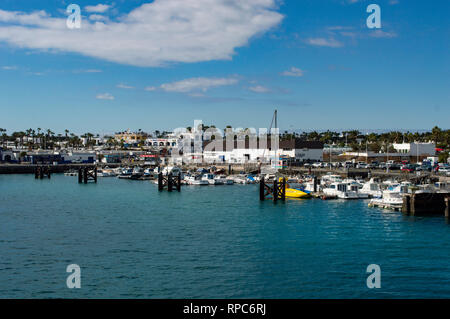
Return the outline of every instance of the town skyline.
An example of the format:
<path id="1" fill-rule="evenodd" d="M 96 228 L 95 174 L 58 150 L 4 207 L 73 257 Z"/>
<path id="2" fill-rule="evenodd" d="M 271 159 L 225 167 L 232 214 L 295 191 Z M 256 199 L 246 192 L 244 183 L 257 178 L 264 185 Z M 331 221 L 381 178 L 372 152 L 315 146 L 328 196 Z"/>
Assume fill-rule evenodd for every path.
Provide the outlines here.
<path id="1" fill-rule="evenodd" d="M 76 1 L 81 9 L 82 24 L 80 29 L 69 30 L 66 25 L 68 1 L 51 0 L 35 2 L 4 0 L 0 7 L 0 81 L 4 94 L 0 95 L 2 125 L 10 131 L 22 130 L 26 127 L 50 127 L 61 132 L 67 128 L 80 134 L 94 127 L 103 134 L 112 134 L 117 128 L 170 130 L 186 125 L 186 119 L 202 119 L 222 127 L 229 125 L 236 127 L 267 127 L 274 108 L 278 109 L 281 130 L 318 130 L 352 128 L 423 130 L 437 126 L 448 129 L 450 112 L 447 90 L 449 82 L 448 31 L 445 14 L 448 2 L 438 0 L 441 10 L 434 10 L 438 4 L 380 0 L 382 28 L 370 30 L 366 25 L 368 1 L 331 0 L 319 3 L 312 1 L 271 1 L 249 2 L 247 6 L 239 6 L 236 2 L 217 1 L 215 7 L 223 16 L 211 10 L 211 2 L 203 0 L 179 1 L 103 1 L 99 3 L 84 0 Z M 176 17 L 184 17 L 182 31 L 173 22 Z M 155 19 L 159 19 L 160 33 L 144 31 L 156 28 Z M 115 47 L 114 37 L 128 45 Z M 202 19 L 199 27 L 195 10 Z"/>

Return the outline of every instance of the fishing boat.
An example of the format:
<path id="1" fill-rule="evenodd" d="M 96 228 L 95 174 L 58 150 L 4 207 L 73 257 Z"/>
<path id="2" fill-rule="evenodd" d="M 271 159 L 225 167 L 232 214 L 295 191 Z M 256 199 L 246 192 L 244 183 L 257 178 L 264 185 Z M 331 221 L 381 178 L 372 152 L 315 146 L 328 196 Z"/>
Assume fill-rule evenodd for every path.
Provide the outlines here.
<path id="1" fill-rule="evenodd" d="M 228 178 L 224 175 L 218 175 L 214 177 L 216 178 L 215 179 L 222 183 L 224 185 L 233 185 L 234 183 L 234 181 L 232 179 Z"/>
<path id="2" fill-rule="evenodd" d="M 140 167 L 137 166 L 133 168 L 132 175 L 131 173 L 130 179 L 134 180 L 138 180 L 144 177 L 144 169 Z"/>
<path id="3" fill-rule="evenodd" d="M 78 172 L 74 170 L 70 170 L 72 171 L 65 172 L 64 175 L 67 176 L 78 176 Z"/>
<path id="4" fill-rule="evenodd" d="M 201 179 L 209 183 L 209 185 L 222 185 L 224 184 L 223 181 L 220 180 L 215 178 L 215 175 L 211 173 L 206 173 L 208 174 L 204 174 Z"/>
<path id="5" fill-rule="evenodd" d="M 124 168 L 126 169 L 122 169 L 121 174 L 117 177 L 120 179 L 130 179 L 132 174 L 133 174 L 133 169 L 131 168 Z"/>
<path id="6" fill-rule="evenodd" d="M 323 185 L 327 185 L 333 183 L 338 183 L 343 181 L 341 176 L 339 175 L 334 174 L 330 173 L 325 174 L 327 175 L 322 176 L 321 180 L 321 184 Z"/>
<path id="7" fill-rule="evenodd" d="M 403 202 L 403 195 L 409 192 L 410 183 L 405 182 L 403 183 L 390 183 L 391 185 L 386 189 L 382 191 L 382 197 L 373 199 L 368 203 L 369 207 L 378 207 L 390 209 L 395 209 L 397 210 L 402 208 Z"/>
<path id="8" fill-rule="evenodd" d="M 184 180 L 188 186 L 189 185 L 205 186 L 209 185 L 209 182 L 201 179 L 201 176 L 190 175 L 186 175 L 184 178 Z"/>
<path id="9" fill-rule="evenodd" d="M 358 193 L 356 188 L 351 189 L 347 183 L 340 183 L 336 182 L 328 185 L 327 187 L 323 188 L 323 192 L 325 196 L 332 197 L 336 197 L 340 199 L 359 199 Z M 356 187 L 358 186 L 354 186 L 352 187 Z"/>
<path id="10" fill-rule="evenodd" d="M 382 190 L 381 185 L 375 178 L 371 178 L 368 182 L 364 183 L 362 188 L 359 190 L 360 192 L 361 193 L 369 195 L 369 197 L 376 198 L 381 198 L 383 194 L 382 195 Z"/>
<path id="11" fill-rule="evenodd" d="M 345 179 L 344 178 L 343 183 L 347 185 L 347 188 L 351 191 L 356 193 L 358 197 L 358 199 L 368 199 L 369 197 L 369 195 L 365 193 L 360 192 L 363 186 L 362 184 L 353 179 Z"/>
<path id="12" fill-rule="evenodd" d="M 98 169 L 97 172 L 97 176 L 100 177 L 114 177 L 116 176 L 116 172 L 115 174 L 114 170 L 107 168 L 103 168 L 105 169 Z"/>

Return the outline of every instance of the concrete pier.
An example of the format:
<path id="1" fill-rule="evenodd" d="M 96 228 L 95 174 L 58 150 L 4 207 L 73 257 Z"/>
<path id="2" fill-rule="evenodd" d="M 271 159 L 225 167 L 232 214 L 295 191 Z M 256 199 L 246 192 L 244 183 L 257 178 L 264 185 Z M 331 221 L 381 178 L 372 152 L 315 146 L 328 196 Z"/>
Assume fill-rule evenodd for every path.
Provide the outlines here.
<path id="1" fill-rule="evenodd" d="M 413 216 L 436 215 L 445 215 L 447 218 L 448 216 L 450 192 L 444 193 L 422 193 L 404 194 L 403 199 L 402 212 L 407 215 Z"/>

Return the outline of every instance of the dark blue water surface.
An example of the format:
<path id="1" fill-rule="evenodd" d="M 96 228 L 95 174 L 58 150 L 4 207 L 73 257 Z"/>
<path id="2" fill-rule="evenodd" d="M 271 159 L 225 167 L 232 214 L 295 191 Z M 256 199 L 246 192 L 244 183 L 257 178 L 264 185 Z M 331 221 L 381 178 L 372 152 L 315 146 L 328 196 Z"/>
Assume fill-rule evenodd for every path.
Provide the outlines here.
<path id="1" fill-rule="evenodd" d="M 111 178 L 100 179 L 98 184 L 78 185 L 76 177 L 54 175 L 51 180 L 36 180 L 30 175 L 0 176 L 0 298 L 286 298 L 450 298 L 450 228 L 444 217 L 413 218 L 403 216 L 399 213 L 367 208 L 367 201 L 290 200 L 285 203 L 259 202 L 257 186 L 237 185 L 233 186 L 185 187 L 181 193 L 157 192 L 157 186 L 150 182 L 128 181 Z M 66 285 L 66 266 L 77 263 L 81 268 L 81 289 L 68 289 Z M 381 268 L 381 289 L 368 289 L 366 285 L 368 264 L 378 264 Z"/>

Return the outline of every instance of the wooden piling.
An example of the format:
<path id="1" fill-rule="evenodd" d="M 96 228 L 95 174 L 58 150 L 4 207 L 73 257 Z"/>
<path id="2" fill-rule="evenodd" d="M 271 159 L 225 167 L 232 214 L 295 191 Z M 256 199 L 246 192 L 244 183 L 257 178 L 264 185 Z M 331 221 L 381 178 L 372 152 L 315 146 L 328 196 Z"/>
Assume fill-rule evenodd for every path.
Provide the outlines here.
<path id="1" fill-rule="evenodd" d="M 450 217 L 449 214 L 449 205 L 450 197 L 446 197 L 445 200 L 445 206 L 446 204 L 445 213 L 445 217 L 448 218 Z"/>
<path id="2" fill-rule="evenodd" d="M 317 187 L 318 189 L 317 185 L 318 187 L 318 181 L 317 176 L 314 176 L 313 180 L 314 186 L 313 185 L 314 191 L 314 193 L 317 193 Z"/>
<path id="3" fill-rule="evenodd" d="M 165 176 L 161 173 L 159 173 L 158 176 L 158 190 L 162 192 L 167 185 L 167 191 L 172 192 L 174 189 L 181 193 L 181 173 L 176 176 L 175 176 L 171 173 Z"/>
<path id="4" fill-rule="evenodd" d="M 277 178 L 274 179 L 273 192 L 273 200 L 275 204 L 278 200 L 279 193 L 278 190 L 278 182 Z"/>
<path id="5" fill-rule="evenodd" d="M 161 172 L 158 175 L 158 190 L 161 191 L 162 191 L 164 187 L 163 180 L 163 176 Z"/>
<path id="6" fill-rule="evenodd" d="M 173 177 L 172 173 L 169 173 L 167 182 L 168 188 L 168 192 L 172 192 L 173 190 Z"/>
<path id="7" fill-rule="evenodd" d="M 410 213 L 408 213 L 412 216 L 415 216 L 416 214 L 416 194 L 412 194 L 410 198 Z"/>
<path id="8" fill-rule="evenodd" d="M 265 183 L 264 178 L 261 178 L 260 183 L 260 187 L 259 191 L 260 201 L 264 201 L 265 199 Z"/>
<path id="9" fill-rule="evenodd" d="M 178 192 L 181 192 L 181 173 L 179 173 L 177 179 L 177 183 L 176 188 Z"/>
<path id="10" fill-rule="evenodd" d="M 280 195 L 280 199 L 283 201 L 285 201 L 286 197 L 286 178 L 282 178 L 282 180 L 279 186 Z"/>
<path id="11" fill-rule="evenodd" d="M 410 196 L 409 194 L 405 194 L 403 197 L 402 209 L 402 213 L 406 215 L 409 215 L 411 210 Z"/>

